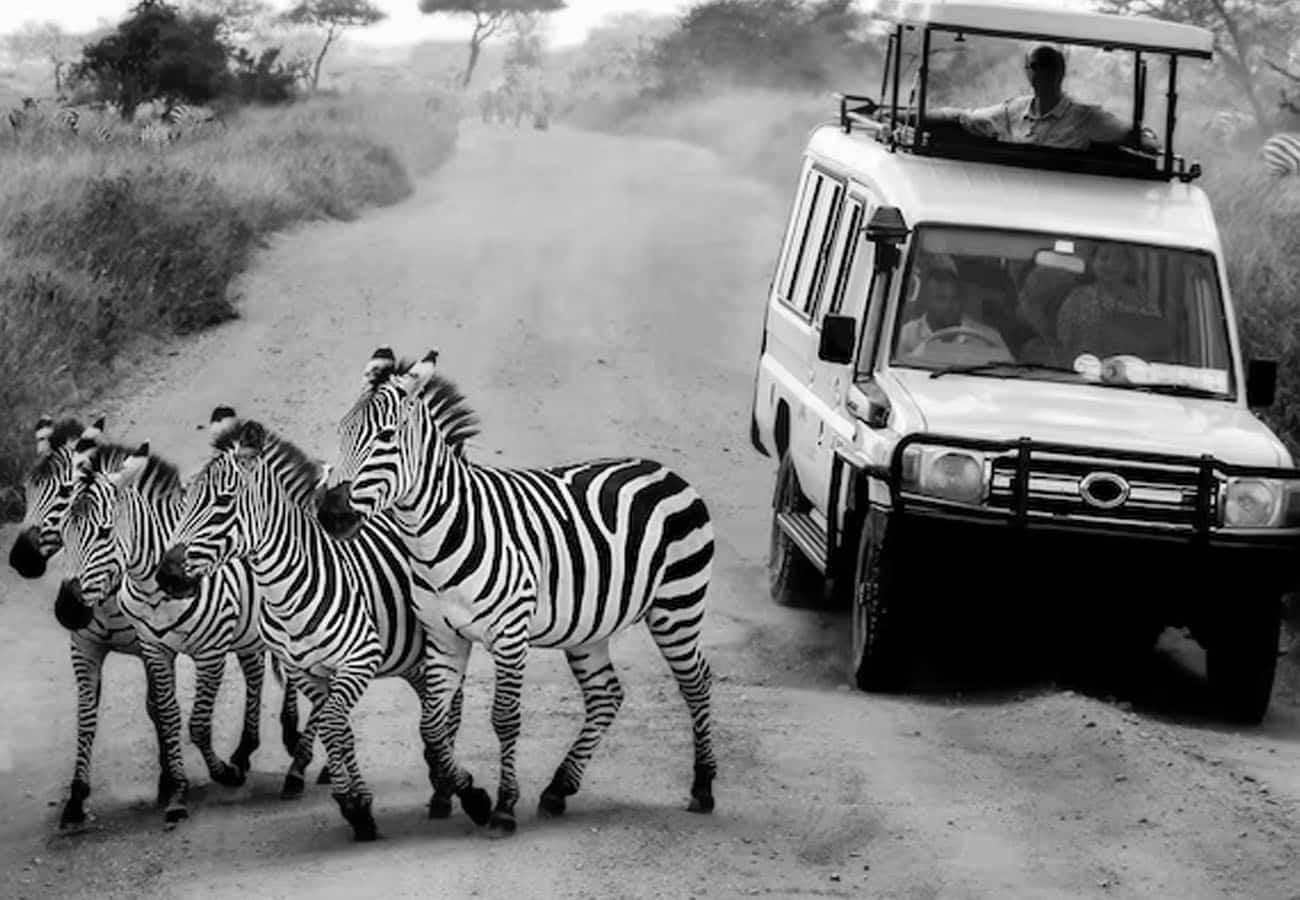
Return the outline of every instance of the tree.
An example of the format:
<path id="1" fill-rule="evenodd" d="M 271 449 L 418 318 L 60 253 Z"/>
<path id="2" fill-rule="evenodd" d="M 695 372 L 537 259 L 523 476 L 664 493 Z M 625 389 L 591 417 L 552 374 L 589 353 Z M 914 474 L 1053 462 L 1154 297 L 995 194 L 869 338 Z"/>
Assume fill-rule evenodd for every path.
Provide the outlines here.
<path id="1" fill-rule="evenodd" d="M 1269 129 L 1272 119 L 1266 112 L 1259 95 L 1266 69 L 1283 69 L 1275 60 L 1285 58 L 1300 36 L 1300 4 L 1294 0 L 1101 0 L 1104 11 L 1141 15 L 1200 26 L 1213 32 L 1215 52 L 1232 82 L 1245 97 L 1261 132 Z"/>
<path id="2" fill-rule="evenodd" d="M 310 89 L 314 92 L 318 86 L 321 67 L 328 50 L 345 29 L 352 27 L 366 27 L 387 18 L 387 13 L 368 0 L 300 0 L 299 4 L 283 14 L 282 20 L 288 24 L 313 26 L 325 30 L 324 41 L 311 67 Z"/>
<path id="3" fill-rule="evenodd" d="M 221 21 L 221 37 L 228 44 L 240 44 L 261 33 L 272 18 L 273 8 L 267 0 L 187 0 L 183 9 L 188 14 L 217 16 Z"/>
<path id="4" fill-rule="evenodd" d="M 229 86 L 228 49 L 218 36 L 220 18 L 208 15 L 186 15 L 161 0 L 141 0 L 113 32 L 84 48 L 82 60 L 73 67 L 74 75 L 96 81 L 100 97 L 114 100 L 128 120 L 141 102 L 163 97 L 177 97 L 193 103 L 205 103 L 223 94 Z"/>
<path id="5" fill-rule="evenodd" d="M 33 22 L 25 23 L 19 30 L 9 36 L 7 41 L 11 53 L 18 60 L 41 60 L 50 62 L 53 67 L 55 95 L 64 94 L 63 70 L 75 61 L 82 47 L 79 40 L 63 31 L 57 23 L 51 21 L 38 24 Z"/>
<path id="6" fill-rule="evenodd" d="M 462 88 L 469 85 L 481 51 L 482 45 L 505 25 L 512 15 L 527 13 L 543 13 L 556 11 L 565 7 L 565 0 L 418 0 L 420 13 L 428 14 L 473 15 L 474 27 L 470 37 L 469 56 L 462 80 Z"/>

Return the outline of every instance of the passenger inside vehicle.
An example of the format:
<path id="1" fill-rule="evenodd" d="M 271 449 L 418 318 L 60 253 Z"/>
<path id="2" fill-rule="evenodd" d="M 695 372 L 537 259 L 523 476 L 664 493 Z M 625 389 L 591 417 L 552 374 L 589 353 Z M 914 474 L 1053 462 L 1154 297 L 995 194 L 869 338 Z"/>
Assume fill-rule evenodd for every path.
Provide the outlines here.
<path id="1" fill-rule="evenodd" d="M 1069 149 L 1087 149 L 1093 144 L 1128 144 L 1150 152 L 1159 151 L 1159 141 L 1148 127 L 1135 134 L 1131 125 L 1099 106 L 1075 100 L 1062 90 L 1067 61 L 1061 51 L 1049 45 L 1038 45 L 1025 57 L 1025 70 L 1032 92 L 986 107 L 971 109 L 945 107 L 926 112 L 926 124 L 954 122 L 972 134 L 1005 142 Z"/>
<path id="2" fill-rule="evenodd" d="M 994 352 L 999 358 L 1010 359 L 1011 354 L 1000 334 L 964 310 L 964 290 L 956 264 L 949 256 L 933 255 L 919 265 L 918 301 L 922 312 L 902 325 L 896 345 L 896 356 L 924 355 L 931 342 L 962 344 L 969 343 Z"/>
<path id="3" fill-rule="evenodd" d="M 1101 358 L 1120 353 L 1133 353 L 1148 358 L 1168 352 L 1163 346 L 1168 330 L 1162 321 L 1160 308 L 1152 302 L 1149 292 L 1139 286 L 1136 254 L 1130 245 L 1106 242 L 1099 245 L 1094 253 L 1091 266 L 1095 281 L 1073 289 L 1062 304 L 1057 316 L 1055 337 L 1068 361 L 1083 353 L 1091 353 Z"/>

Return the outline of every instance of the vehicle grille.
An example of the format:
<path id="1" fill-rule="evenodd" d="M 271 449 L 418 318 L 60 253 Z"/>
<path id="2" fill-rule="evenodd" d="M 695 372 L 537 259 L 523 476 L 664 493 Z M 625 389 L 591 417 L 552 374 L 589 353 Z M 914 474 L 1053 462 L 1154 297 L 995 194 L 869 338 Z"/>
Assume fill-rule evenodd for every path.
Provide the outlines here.
<path id="1" fill-rule="evenodd" d="M 1154 464 L 1034 452 L 1029 461 L 1026 513 L 1030 515 L 1191 528 L 1195 528 L 1197 520 L 1198 470 L 1195 465 Z M 1098 471 L 1122 477 L 1130 485 L 1127 499 L 1115 508 L 1101 510 L 1085 501 L 1080 485 L 1088 475 Z M 991 508 L 1014 513 L 1016 458 L 1012 456 L 993 459 L 989 497 L 986 504 Z M 1217 512 L 1217 491 L 1211 495 L 1211 522 Z"/>

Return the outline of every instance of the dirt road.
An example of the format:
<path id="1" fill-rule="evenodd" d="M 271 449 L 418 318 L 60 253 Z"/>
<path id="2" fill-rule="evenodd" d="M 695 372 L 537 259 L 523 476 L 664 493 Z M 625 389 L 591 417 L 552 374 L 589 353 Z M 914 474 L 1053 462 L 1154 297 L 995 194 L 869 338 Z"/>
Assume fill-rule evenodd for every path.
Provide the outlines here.
<path id="1" fill-rule="evenodd" d="M 649 637 L 638 630 L 613 643 L 628 699 L 563 820 L 537 821 L 534 802 L 579 723 L 579 699 L 560 654 L 534 653 L 529 663 L 519 769 L 525 796 L 518 835 L 492 842 L 463 816 L 428 822 L 415 704 L 403 684 L 376 682 L 354 720 L 383 841 L 356 846 L 323 787 L 290 804 L 277 799 L 285 758 L 272 723 L 279 689 L 268 686 L 263 742 L 248 785 L 234 791 L 208 784 L 196 751 L 186 748 L 194 789 L 191 820 L 167 833 L 150 805 L 156 769 L 138 662 L 110 659 L 93 774 L 95 828 L 75 839 L 52 836 L 73 761 L 74 698 L 64 636 L 51 615 L 58 566 L 36 584 L 0 570 L 0 779 L 0 897 L 811 897 L 1300 897 L 1297 756 L 1300 722 L 1287 685 L 1262 728 L 1233 732 L 1200 715 L 1202 683 L 1169 658 L 1189 655 L 1169 634 L 1131 709 L 1049 684 L 1029 671 L 990 682 L 977 665 L 908 698 L 867 697 L 844 686 L 844 616 L 778 608 L 766 596 L 765 567 L 772 465 L 747 447 L 748 406 L 762 299 L 787 199 L 737 177 L 706 151 L 666 142 L 490 129 L 467 126 L 456 158 L 409 201 L 349 224 L 321 223 L 277 239 L 242 284 L 244 318 L 142 363 L 103 406 L 112 436 L 151 443 L 188 470 L 204 457 L 207 413 L 221 402 L 258 417 L 323 457 L 333 455 L 333 424 L 352 399 L 368 352 L 382 343 L 414 356 L 434 346 L 485 422 L 476 458 L 537 465 L 608 453 L 643 453 L 673 464 L 703 492 L 716 519 L 719 551 L 706 637 L 717 680 L 715 702 L 720 769 L 713 817 L 685 813 L 690 752 L 687 713 Z M 496 745 L 488 723 L 488 664 L 474 655 L 460 752 L 480 780 L 494 786 Z M 241 687 L 231 665 L 216 727 L 225 753 L 234 748 Z M 182 663 L 187 710 L 193 668 Z"/>

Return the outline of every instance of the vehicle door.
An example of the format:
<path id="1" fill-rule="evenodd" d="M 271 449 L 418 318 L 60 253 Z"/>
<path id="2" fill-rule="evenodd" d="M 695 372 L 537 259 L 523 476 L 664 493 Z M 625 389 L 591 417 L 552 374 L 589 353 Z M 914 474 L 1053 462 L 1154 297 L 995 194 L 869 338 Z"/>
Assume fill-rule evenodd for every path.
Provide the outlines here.
<path id="1" fill-rule="evenodd" d="M 764 343 L 764 354 L 768 372 L 761 373 L 758 388 L 760 404 L 765 387 L 788 404 L 788 450 L 804 493 L 813 499 L 806 487 L 809 480 L 816 481 L 816 440 L 819 422 L 814 410 L 817 401 L 812 390 L 816 375 L 814 368 L 819 337 L 812 322 L 827 270 L 845 191 L 845 182 L 813 162 L 805 170 L 802 187 L 789 230 L 783 258 L 772 287 Z M 773 383 L 763 385 L 769 376 Z"/>
<path id="2" fill-rule="evenodd" d="M 837 447 L 852 443 L 855 426 L 853 416 L 845 404 L 848 389 L 853 384 L 854 362 L 836 363 L 822 360 L 818 353 L 823 323 L 827 315 L 851 316 L 861 325 L 867 302 L 867 292 L 874 255 L 874 245 L 864 239 L 863 228 L 875 204 L 863 186 L 852 184 L 848 189 L 833 232 L 828 235 L 826 260 L 812 314 L 809 368 L 808 445 L 811 457 L 807 474 L 799 472 L 804 492 L 818 510 L 828 512 L 833 456 Z"/>

